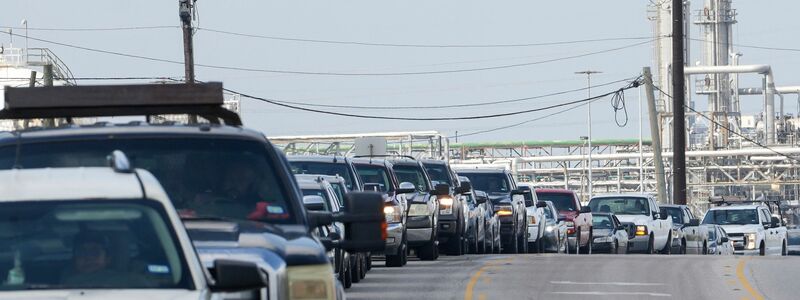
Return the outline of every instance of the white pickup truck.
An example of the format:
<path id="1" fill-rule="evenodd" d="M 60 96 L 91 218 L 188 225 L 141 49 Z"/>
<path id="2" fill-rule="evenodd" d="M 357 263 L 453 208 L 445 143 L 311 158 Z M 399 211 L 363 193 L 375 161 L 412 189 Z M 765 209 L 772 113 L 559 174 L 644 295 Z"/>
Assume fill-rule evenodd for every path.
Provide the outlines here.
<path id="1" fill-rule="evenodd" d="M 617 195 L 603 195 L 594 197 L 590 200 L 589 206 L 593 212 L 609 212 L 615 214 L 621 223 L 632 223 L 634 226 L 629 233 L 630 238 L 628 246 L 628 251 L 636 251 L 651 254 L 656 252 L 671 253 L 672 228 L 673 228 L 672 220 L 668 215 L 659 213 L 660 209 L 655 200 L 652 196 L 644 194 L 619 194 Z"/>
<path id="2" fill-rule="evenodd" d="M 702 224 L 716 224 L 722 226 L 727 233 L 734 246 L 734 254 L 745 255 L 787 255 L 787 230 L 778 217 L 772 216 L 768 207 L 763 204 L 744 204 L 740 205 L 729 205 L 714 207 L 709 210 L 703 219 Z"/>

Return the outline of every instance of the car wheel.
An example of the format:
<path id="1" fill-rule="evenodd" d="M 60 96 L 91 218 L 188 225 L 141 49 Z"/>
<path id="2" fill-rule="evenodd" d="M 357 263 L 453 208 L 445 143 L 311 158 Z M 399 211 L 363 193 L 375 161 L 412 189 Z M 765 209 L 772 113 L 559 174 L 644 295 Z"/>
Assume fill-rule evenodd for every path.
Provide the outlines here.
<path id="1" fill-rule="evenodd" d="M 708 248 L 707 243 L 708 242 L 704 241 L 702 251 L 702 255 L 707 255 L 708 253 Z"/>
<path id="2" fill-rule="evenodd" d="M 366 269 L 367 271 L 371 270 L 372 266 L 372 262 L 371 255 L 368 253 L 366 256 L 365 262 L 366 264 Z"/>
<path id="3" fill-rule="evenodd" d="M 759 254 L 760 256 L 764 256 L 766 255 L 766 251 L 764 242 L 762 240 L 762 244 L 761 242 L 759 249 Z"/>
<path id="4" fill-rule="evenodd" d="M 619 245 L 617 240 L 614 240 L 612 249 L 611 249 L 610 253 L 613 254 L 619 254 Z"/>
<path id="5" fill-rule="evenodd" d="M 529 253 L 529 245 L 527 241 L 527 228 L 521 232 L 517 238 L 519 253 Z"/>
<path id="6" fill-rule="evenodd" d="M 787 244 L 785 240 L 782 244 L 782 247 L 781 256 L 787 256 L 788 254 L 787 248 Z"/>
<path id="7" fill-rule="evenodd" d="M 671 254 L 672 246 L 672 240 L 671 233 L 670 233 L 667 238 L 667 241 L 664 247 L 661 251 L 662 254 L 669 255 Z"/>
<path id="8" fill-rule="evenodd" d="M 400 267 L 404 265 L 403 261 L 403 257 L 405 256 L 407 252 L 405 240 L 400 246 L 398 249 L 397 254 L 393 255 L 386 255 L 386 267 Z"/>
<path id="9" fill-rule="evenodd" d="M 654 254 L 655 251 L 654 246 L 654 238 L 652 234 L 649 236 L 648 243 L 648 247 L 646 251 L 646 254 Z"/>
<path id="10" fill-rule="evenodd" d="M 352 283 L 356 283 L 360 282 L 361 278 L 361 270 L 358 257 L 357 255 L 351 255 L 350 264 L 350 268 L 352 275 L 351 274 L 351 279 Z"/>
<path id="11" fill-rule="evenodd" d="M 345 265 L 344 275 L 343 286 L 346 289 L 351 287 L 353 282 L 353 277 L 352 270 L 350 267 L 350 262 L 347 262 Z"/>

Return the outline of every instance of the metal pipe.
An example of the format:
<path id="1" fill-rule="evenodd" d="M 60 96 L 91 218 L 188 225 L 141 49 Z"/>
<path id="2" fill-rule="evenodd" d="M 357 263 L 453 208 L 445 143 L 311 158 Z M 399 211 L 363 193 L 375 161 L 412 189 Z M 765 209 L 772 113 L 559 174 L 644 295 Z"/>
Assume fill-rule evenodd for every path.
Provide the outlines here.
<path id="1" fill-rule="evenodd" d="M 765 120 L 766 144 L 774 144 L 775 140 L 774 99 L 775 87 L 773 74 L 770 65 L 728 65 L 724 66 L 688 66 L 683 69 L 686 75 L 701 74 L 746 73 L 754 73 L 764 75 L 764 89 L 763 87 L 765 102 L 764 108 Z"/>
<path id="2" fill-rule="evenodd" d="M 695 151 L 686 151 L 686 157 L 719 157 L 738 156 L 769 155 L 776 155 L 772 150 L 785 154 L 800 154 L 800 148 L 783 148 L 776 148 L 766 149 L 760 148 L 738 149 L 707 151 L 709 150 Z M 549 162 L 572 161 L 577 161 L 586 160 L 588 156 L 584 155 L 570 155 L 548 156 L 526 157 L 520 157 L 518 161 L 527 162 Z M 593 157 L 596 161 L 603 160 L 618 160 L 629 159 L 631 160 L 638 159 L 639 153 L 614 153 L 612 154 L 594 154 Z M 653 158 L 654 152 L 644 153 L 644 158 Z M 668 158 L 672 157 L 671 151 L 662 153 L 663 157 Z"/>

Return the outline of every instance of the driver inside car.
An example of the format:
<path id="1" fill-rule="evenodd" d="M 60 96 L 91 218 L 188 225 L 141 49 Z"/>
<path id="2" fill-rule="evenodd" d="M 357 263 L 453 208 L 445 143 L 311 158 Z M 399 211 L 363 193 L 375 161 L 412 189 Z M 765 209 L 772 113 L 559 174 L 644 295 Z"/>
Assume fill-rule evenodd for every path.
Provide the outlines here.
<path id="1" fill-rule="evenodd" d="M 74 240 L 72 267 L 62 274 L 62 284 L 69 286 L 102 287 L 125 286 L 133 286 L 146 287 L 153 286 L 147 280 L 135 274 L 114 269 L 111 265 L 112 257 L 110 243 L 108 237 L 99 233 L 91 232 L 82 232 L 77 235 Z"/>

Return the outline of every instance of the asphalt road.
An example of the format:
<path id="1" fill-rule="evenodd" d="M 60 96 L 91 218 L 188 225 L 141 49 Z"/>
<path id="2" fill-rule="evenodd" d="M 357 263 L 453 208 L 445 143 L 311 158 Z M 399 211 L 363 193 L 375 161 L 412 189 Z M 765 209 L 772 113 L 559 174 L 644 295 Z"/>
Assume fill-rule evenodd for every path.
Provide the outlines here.
<path id="1" fill-rule="evenodd" d="M 443 256 L 437 261 L 411 261 L 404 268 L 385 268 L 379 261 L 365 279 L 346 291 L 349 299 L 563 299 L 800 299 L 794 281 L 800 274 L 800 257 L 772 257 L 632 255 L 557 255 L 553 254 L 537 255 L 471 255 L 456 257 Z"/>

